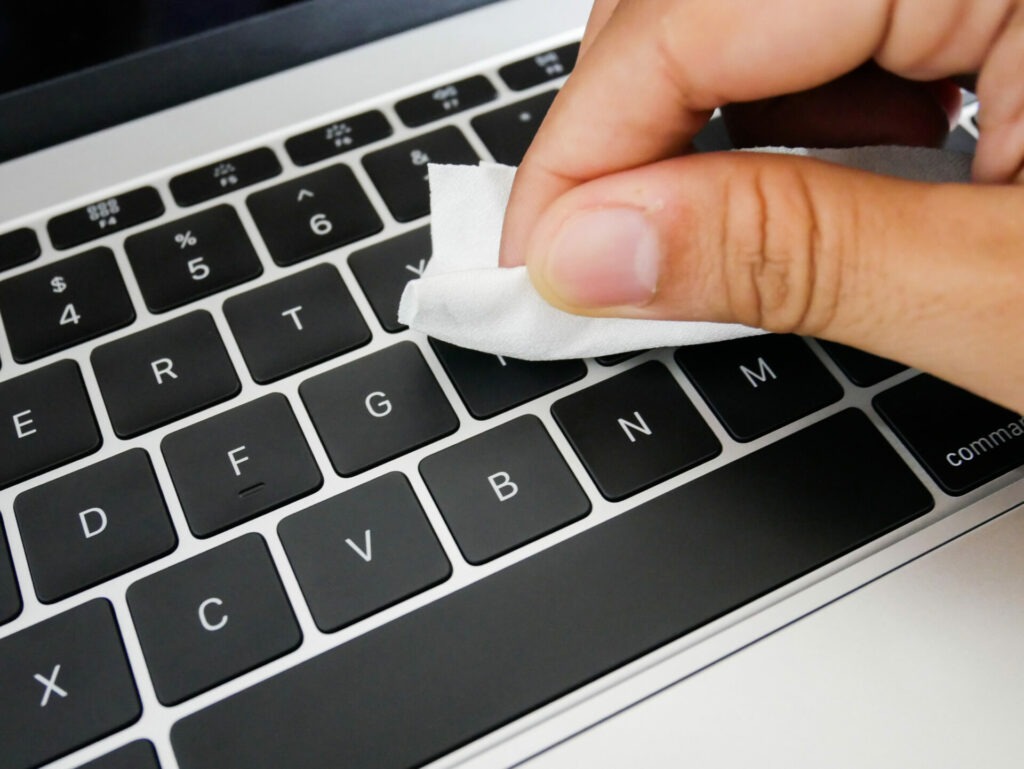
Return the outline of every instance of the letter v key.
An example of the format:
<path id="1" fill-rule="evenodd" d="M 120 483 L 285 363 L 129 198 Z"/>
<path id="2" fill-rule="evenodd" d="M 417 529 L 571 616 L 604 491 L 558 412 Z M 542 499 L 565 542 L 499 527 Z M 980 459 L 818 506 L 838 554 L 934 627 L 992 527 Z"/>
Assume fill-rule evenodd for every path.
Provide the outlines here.
<path id="1" fill-rule="evenodd" d="M 425 259 L 420 259 L 418 265 L 414 266 L 410 264 L 405 264 L 405 269 L 411 272 L 421 278 L 425 269 L 427 260 Z"/>
<path id="2" fill-rule="evenodd" d="M 346 538 L 345 543 L 366 562 L 370 562 L 372 559 L 371 544 L 371 530 L 367 529 L 364 533 L 364 548 L 360 548 L 351 538 Z"/>

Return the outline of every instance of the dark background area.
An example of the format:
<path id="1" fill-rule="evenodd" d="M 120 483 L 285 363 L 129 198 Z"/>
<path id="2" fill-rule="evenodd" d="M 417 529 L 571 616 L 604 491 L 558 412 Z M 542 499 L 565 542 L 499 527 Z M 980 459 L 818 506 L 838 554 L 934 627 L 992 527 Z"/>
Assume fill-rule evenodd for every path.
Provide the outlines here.
<path id="1" fill-rule="evenodd" d="M 101 0 L 65 2 L 22 1 L 0 4 L 0 161 L 6 160 L 427 23 L 496 0 Z"/>

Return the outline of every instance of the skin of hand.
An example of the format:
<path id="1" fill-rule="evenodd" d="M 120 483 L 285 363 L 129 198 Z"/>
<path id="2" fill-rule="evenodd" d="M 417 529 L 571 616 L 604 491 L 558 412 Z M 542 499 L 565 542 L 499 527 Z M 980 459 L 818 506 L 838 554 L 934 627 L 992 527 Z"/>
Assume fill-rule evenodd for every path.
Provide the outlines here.
<path id="1" fill-rule="evenodd" d="M 501 265 L 526 264 L 538 292 L 556 307 L 583 315 L 739 322 L 774 332 L 810 335 L 845 343 L 921 369 L 1024 413 L 1024 0 L 600 0 L 596 0 L 575 70 L 559 94 L 517 173 L 502 233 Z M 691 140 L 715 108 L 722 107 L 733 139 L 743 145 L 846 146 L 878 143 L 939 144 L 959 106 L 959 92 L 947 78 L 977 73 L 980 137 L 973 165 L 974 184 L 921 184 L 844 168 L 810 159 L 746 153 L 687 154 Z"/>

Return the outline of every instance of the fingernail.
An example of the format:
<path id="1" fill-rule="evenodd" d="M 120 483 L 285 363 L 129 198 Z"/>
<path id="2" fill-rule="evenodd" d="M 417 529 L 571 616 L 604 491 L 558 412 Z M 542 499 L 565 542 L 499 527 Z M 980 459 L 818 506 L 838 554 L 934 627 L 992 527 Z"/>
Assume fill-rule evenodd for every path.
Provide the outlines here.
<path id="1" fill-rule="evenodd" d="M 548 285 L 566 304 L 583 308 L 592 308 L 647 304 L 655 295 L 662 258 L 661 249 L 657 234 L 642 212 L 631 208 L 610 208 L 586 211 L 571 216 L 557 233 L 548 252 L 543 272 Z"/>

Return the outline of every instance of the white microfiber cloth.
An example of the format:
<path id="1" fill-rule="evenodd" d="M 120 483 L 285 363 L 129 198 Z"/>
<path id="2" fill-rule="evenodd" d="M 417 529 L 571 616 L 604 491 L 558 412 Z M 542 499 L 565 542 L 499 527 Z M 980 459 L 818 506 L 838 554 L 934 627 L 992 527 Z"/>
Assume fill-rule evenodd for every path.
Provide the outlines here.
<path id="1" fill-rule="evenodd" d="M 603 356 L 627 351 L 719 341 L 763 332 L 745 326 L 719 323 L 582 317 L 566 313 L 549 305 L 534 289 L 525 267 L 503 268 L 498 266 L 501 229 L 515 168 L 483 162 L 480 166 L 429 165 L 432 256 L 420 279 L 408 282 L 400 302 L 399 320 L 411 328 L 452 344 L 489 353 L 528 360 L 544 360 Z M 932 149 L 897 147 L 867 147 L 823 150 L 769 148 L 764 151 L 808 156 L 868 171 L 928 182 L 962 182 L 970 179 L 970 157 L 961 153 Z"/>

